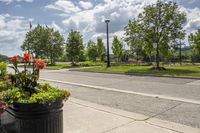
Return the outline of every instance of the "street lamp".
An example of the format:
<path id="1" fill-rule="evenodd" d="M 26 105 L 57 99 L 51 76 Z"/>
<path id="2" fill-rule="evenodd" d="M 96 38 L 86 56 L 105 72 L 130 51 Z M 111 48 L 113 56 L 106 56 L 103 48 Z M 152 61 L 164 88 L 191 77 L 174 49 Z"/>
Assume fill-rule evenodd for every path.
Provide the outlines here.
<path id="1" fill-rule="evenodd" d="M 110 63 L 109 50 L 109 36 L 108 29 L 108 25 L 110 21 L 111 20 L 107 19 L 105 21 L 106 25 L 107 29 L 106 27 L 107 31 L 107 67 L 110 67 Z"/>

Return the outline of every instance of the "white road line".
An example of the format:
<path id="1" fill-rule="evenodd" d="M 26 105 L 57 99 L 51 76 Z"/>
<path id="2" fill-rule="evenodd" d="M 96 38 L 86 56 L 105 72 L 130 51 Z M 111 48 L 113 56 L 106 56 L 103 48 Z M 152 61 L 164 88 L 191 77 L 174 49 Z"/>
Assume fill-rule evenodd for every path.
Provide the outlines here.
<path id="1" fill-rule="evenodd" d="M 174 97 L 162 95 L 152 94 L 137 92 L 125 90 L 121 90 L 113 88 L 104 87 L 100 86 L 96 86 L 84 84 L 77 83 L 64 81 L 49 79 L 44 78 L 40 78 L 40 80 L 48 81 L 50 82 L 54 82 L 66 84 L 71 85 L 83 87 L 92 88 L 102 90 L 112 91 L 117 92 L 131 94 L 139 95 L 144 96 L 158 98 L 177 101 L 188 103 L 196 104 L 200 104 L 200 101 L 190 99 L 186 99 L 178 97 Z"/>

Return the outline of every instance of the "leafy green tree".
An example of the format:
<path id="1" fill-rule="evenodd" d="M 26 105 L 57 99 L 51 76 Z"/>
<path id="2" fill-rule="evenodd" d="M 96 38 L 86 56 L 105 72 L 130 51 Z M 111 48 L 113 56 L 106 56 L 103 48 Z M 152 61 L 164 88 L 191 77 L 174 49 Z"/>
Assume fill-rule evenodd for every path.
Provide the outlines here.
<path id="1" fill-rule="evenodd" d="M 200 59 L 200 30 L 199 28 L 197 32 L 193 34 L 191 33 L 188 38 L 189 40 L 190 45 L 191 45 L 192 50 L 192 54 L 191 57 L 192 55 L 192 60 L 193 62 L 197 62 L 198 61 L 199 63 Z"/>
<path id="2" fill-rule="evenodd" d="M 123 50 L 122 56 L 121 59 L 122 62 L 128 62 L 130 55 L 131 55 L 130 50 Z"/>
<path id="3" fill-rule="evenodd" d="M 89 60 L 94 61 L 95 62 L 97 57 L 98 57 L 97 45 L 92 41 L 90 40 L 87 45 L 87 53 Z"/>
<path id="4" fill-rule="evenodd" d="M 114 36 L 114 38 L 112 44 L 112 50 L 114 55 L 117 59 L 118 62 L 122 60 L 121 59 L 123 52 L 123 44 L 121 40 L 119 40 L 117 36 Z"/>
<path id="5" fill-rule="evenodd" d="M 50 40 L 50 42 L 48 46 L 48 53 L 50 58 L 51 64 L 55 64 L 55 60 L 59 58 L 60 57 L 62 57 L 64 50 L 63 52 L 64 47 L 63 49 L 64 45 L 64 39 L 58 31 L 53 31 L 53 29 L 50 29 L 50 34 L 51 32 L 50 38 L 49 42 Z"/>
<path id="6" fill-rule="evenodd" d="M 72 60 L 72 64 L 75 64 L 75 62 L 78 62 L 83 50 L 84 50 L 83 41 L 83 40 L 82 36 L 80 32 L 71 30 L 69 34 L 68 33 L 68 37 L 66 43 L 66 49 L 67 57 L 70 58 L 71 62 Z"/>
<path id="7" fill-rule="evenodd" d="M 140 25 L 138 21 L 134 20 L 133 22 L 129 21 L 129 23 L 125 28 L 126 33 L 125 31 L 126 38 L 124 39 L 126 43 L 127 43 L 130 48 L 130 49 L 135 56 L 136 56 L 136 60 L 138 61 L 140 57 L 144 57 L 144 53 L 145 53 L 144 51 L 146 50 L 146 54 L 147 52 L 150 58 L 152 54 L 151 51 L 148 46 L 146 42 L 146 45 L 145 42 L 140 34 L 136 34 L 139 32 L 140 32 Z M 146 49 L 144 49 L 145 47 Z"/>
<path id="8" fill-rule="evenodd" d="M 127 40 L 130 42 L 138 44 L 138 40 L 139 41 L 139 45 L 143 45 L 142 46 L 147 54 L 147 55 L 151 56 L 154 51 L 155 51 L 156 59 L 156 68 L 158 69 L 160 68 L 159 63 L 161 59 L 161 55 L 163 57 L 167 56 L 170 45 L 172 43 L 178 38 L 180 38 L 180 34 L 182 34 L 183 30 L 183 26 L 186 21 L 186 16 L 184 12 L 179 11 L 177 4 L 173 2 L 162 2 L 158 0 L 156 4 L 153 4 L 146 7 L 143 12 L 138 15 L 138 19 L 131 22 L 125 27 L 125 31 L 127 36 Z"/>
<path id="9" fill-rule="evenodd" d="M 103 42 L 102 38 L 99 38 L 98 36 L 97 41 L 97 49 L 98 57 L 101 61 L 105 61 L 104 60 L 106 53 L 106 49 Z"/>
<path id="10" fill-rule="evenodd" d="M 21 47 L 22 50 L 28 53 L 34 54 L 35 55 L 39 58 L 45 58 L 50 59 L 50 63 L 53 64 L 55 64 L 56 59 L 62 56 L 63 53 L 64 39 L 58 31 L 56 31 L 52 28 L 50 28 L 46 26 L 37 25 L 32 31 L 27 32 L 25 39 L 22 46 Z"/>

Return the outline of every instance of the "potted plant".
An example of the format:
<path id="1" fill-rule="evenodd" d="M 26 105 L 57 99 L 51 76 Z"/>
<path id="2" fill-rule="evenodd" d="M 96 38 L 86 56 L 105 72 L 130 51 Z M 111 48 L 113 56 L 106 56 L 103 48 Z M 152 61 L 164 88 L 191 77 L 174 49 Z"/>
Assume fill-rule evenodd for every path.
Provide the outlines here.
<path id="1" fill-rule="evenodd" d="M 31 54 L 24 54 L 23 60 L 18 57 L 19 56 L 14 56 L 11 60 L 13 64 L 12 68 L 15 70 L 15 74 L 9 75 L 9 81 L 8 90 L 1 92 L 2 101 L 9 105 L 7 112 L 7 119 L 4 124 L 2 119 L 2 124 L 5 130 L 9 133 L 63 133 L 63 111 L 62 109 L 63 105 L 63 101 L 67 100 L 70 95 L 70 92 L 66 90 L 62 90 L 58 88 L 52 86 L 46 83 L 44 84 L 38 82 L 40 71 L 41 69 L 45 68 L 46 64 L 43 60 L 39 60 L 35 58 L 32 62 L 32 69 L 30 72 L 27 68 L 27 66 L 31 61 Z M 24 62 L 24 70 L 19 72 L 18 68 L 18 62 L 21 60 Z"/>

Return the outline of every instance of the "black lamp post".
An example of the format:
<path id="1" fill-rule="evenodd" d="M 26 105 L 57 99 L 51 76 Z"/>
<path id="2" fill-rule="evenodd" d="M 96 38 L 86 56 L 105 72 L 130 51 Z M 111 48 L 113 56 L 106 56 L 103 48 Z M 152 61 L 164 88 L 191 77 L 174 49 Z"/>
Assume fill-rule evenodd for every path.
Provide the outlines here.
<path id="1" fill-rule="evenodd" d="M 106 19 L 108 20 L 105 20 L 106 25 L 107 29 L 106 27 L 107 31 L 107 67 L 110 67 L 110 63 L 109 50 L 109 36 L 108 29 L 108 25 L 110 21 L 111 20 Z"/>

